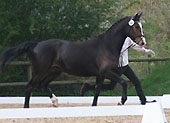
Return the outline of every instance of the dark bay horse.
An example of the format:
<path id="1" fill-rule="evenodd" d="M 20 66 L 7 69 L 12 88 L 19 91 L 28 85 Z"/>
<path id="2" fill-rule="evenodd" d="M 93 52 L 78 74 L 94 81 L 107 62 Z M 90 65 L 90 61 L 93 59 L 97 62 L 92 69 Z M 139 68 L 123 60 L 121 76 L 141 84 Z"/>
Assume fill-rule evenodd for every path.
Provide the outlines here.
<path id="1" fill-rule="evenodd" d="M 142 45 L 146 43 L 143 37 L 143 34 L 140 27 L 139 20 L 141 14 L 137 13 L 135 16 L 131 16 L 127 17 L 121 19 L 110 27 L 106 32 L 96 37 L 81 43 L 76 43 L 68 41 L 62 40 L 54 39 L 43 41 L 37 43 L 29 42 L 25 42 L 17 46 L 18 47 L 9 48 L 2 52 L 0 60 L 0 69 L 2 73 L 10 62 L 16 57 L 22 54 L 27 54 L 30 60 L 32 66 L 33 72 L 32 78 L 28 83 L 26 87 L 26 92 L 24 108 L 29 108 L 29 102 L 32 90 L 36 87 L 40 87 L 44 92 L 48 93 L 48 94 L 54 104 L 56 98 L 54 94 L 50 91 L 48 87 L 49 83 L 57 77 L 63 72 L 73 75 L 86 77 L 95 76 L 96 78 L 96 86 L 92 106 L 97 106 L 97 101 L 100 91 L 103 82 L 105 78 L 109 79 L 113 81 L 116 80 L 121 83 L 122 87 L 123 87 L 122 104 L 127 100 L 127 86 L 125 81 L 117 74 L 113 70 L 117 71 L 118 62 L 121 48 L 127 36 L 133 40 L 140 45 Z"/>

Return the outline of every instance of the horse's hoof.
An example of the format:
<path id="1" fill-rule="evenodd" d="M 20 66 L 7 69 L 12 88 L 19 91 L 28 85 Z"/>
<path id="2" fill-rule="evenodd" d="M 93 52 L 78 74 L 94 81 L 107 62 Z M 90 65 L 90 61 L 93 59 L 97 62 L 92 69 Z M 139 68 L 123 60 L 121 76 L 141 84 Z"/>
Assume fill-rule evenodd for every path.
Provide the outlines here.
<path id="1" fill-rule="evenodd" d="M 53 94 L 53 98 L 52 96 L 51 100 L 54 107 L 58 107 L 58 101 L 57 97 Z"/>
<path id="2" fill-rule="evenodd" d="M 121 99 L 121 104 L 124 105 L 127 99 L 127 97 Z"/>
<path id="3" fill-rule="evenodd" d="M 117 105 L 119 106 L 121 106 L 124 105 L 120 102 L 119 101 Z"/>
<path id="4" fill-rule="evenodd" d="M 54 104 L 53 103 L 53 107 L 58 107 L 58 105 Z"/>
<path id="5" fill-rule="evenodd" d="M 24 106 L 24 108 L 29 108 L 29 106 Z"/>
<path id="6" fill-rule="evenodd" d="M 146 103 L 146 101 L 141 101 L 141 105 L 145 105 Z"/>
<path id="7" fill-rule="evenodd" d="M 54 107 L 58 107 L 58 100 L 53 100 L 55 101 L 52 101 Z"/>
<path id="8" fill-rule="evenodd" d="M 97 106 L 97 104 L 92 104 L 92 106 Z"/>

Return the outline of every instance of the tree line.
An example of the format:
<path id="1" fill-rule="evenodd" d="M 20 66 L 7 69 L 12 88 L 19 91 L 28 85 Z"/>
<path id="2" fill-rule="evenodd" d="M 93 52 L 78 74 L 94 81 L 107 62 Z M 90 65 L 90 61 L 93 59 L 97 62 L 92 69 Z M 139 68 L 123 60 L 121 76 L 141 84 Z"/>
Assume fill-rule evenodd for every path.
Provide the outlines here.
<path id="1" fill-rule="evenodd" d="M 115 13 L 114 8 L 116 11 L 116 6 L 119 2 L 119 0 L 78 0 L 0 0 L 0 51 L 7 47 L 17 45 L 22 42 L 27 41 L 38 41 L 45 40 L 53 38 L 63 39 L 73 41 L 81 41 L 97 35 L 105 30 L 112 20 L 118 19 L 122 15 L 109 17 Z"/>

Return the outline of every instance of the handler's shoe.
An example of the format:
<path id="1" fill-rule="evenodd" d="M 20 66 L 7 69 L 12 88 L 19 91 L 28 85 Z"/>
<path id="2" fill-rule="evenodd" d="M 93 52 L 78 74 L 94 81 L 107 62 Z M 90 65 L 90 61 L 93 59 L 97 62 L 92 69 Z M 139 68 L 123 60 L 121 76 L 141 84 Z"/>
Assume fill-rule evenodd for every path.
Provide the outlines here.
<path id="1" fill-rule="evenodd" d="M 146 102 L 146 97 L 145 96 L 141 96 L 140 99 L 142 105 L 145 105 L 147 101 Z"/>
<path id="2" fill-rule="evenodd" d="M 146 101 L 141 101 L 141 104 L 144 105 L 147 103 L 149 103 L 158 102 L 156 100 L 148 101 L 144 100 Z"/>
<path id="3" fill-rule="evenodd" d="M 153 103 L 158 101 L 155 100 L 151 100 L 153 101 L 146 101 L 146 103 Z"/>

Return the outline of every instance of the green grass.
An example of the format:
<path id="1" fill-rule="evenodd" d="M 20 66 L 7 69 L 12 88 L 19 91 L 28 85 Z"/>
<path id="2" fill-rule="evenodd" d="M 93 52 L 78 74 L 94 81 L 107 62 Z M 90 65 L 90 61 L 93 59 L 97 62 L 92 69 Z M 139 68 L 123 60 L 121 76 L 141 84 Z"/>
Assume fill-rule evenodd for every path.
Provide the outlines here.
<path id="1" fill-rule="evenodd" d="M 146 95 L 154 95 L 152 96 L 167 94 L 169 93 L 170 95 L 170 62 L 165 62 L 165 63 L 160 65 L 154 66 L 154 67 L 151 72 L 142 82 L 142 87 L 145 94 Z M 134 88 L 133 88 L 128 91 L 128 95 L 136 95 L 136 92 Z"/>

